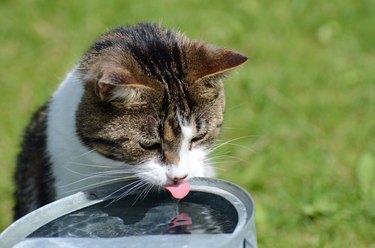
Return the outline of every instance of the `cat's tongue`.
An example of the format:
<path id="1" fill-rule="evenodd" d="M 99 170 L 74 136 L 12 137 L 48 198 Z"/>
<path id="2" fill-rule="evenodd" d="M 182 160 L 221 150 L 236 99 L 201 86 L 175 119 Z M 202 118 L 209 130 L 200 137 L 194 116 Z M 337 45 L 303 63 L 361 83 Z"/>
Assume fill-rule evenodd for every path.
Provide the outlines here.
<path id="1" fill-rule="evenodd" d="M 190 184 L 187 182 L 180 182 L 182 183 L 175 184 L 168 186 L 165 187 L 165 189 L 166 189 L 171 193 L 174 198 L 181 199 L 183 198 L 189 193 L 190 189 Z"/>

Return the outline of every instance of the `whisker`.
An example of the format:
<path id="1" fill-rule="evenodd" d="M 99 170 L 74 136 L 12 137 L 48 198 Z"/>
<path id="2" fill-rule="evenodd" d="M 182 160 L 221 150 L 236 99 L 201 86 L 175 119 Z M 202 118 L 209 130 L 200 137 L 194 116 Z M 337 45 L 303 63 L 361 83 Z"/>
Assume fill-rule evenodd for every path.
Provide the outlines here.
<path id="1" fill-rule="evenodd" d="M 218 166 L 207 166 L 208 168 L 212 168 L 216 170 L 223 171 L 225 171 L 229 170 Z"/>
<path id="2" fill-rule="evenodd" d="M 236 139 L 252 138 L 257 138 L 262 137 L 262 135 L 254 134 L 250 134 L 248 135 L 241 136 L 230 140 L 228 141 L 238 140 Z M 228 140 L 223 138 L 219 138 L 215 140 L 217 141 L 215 142 L 224 142 Z"/>
<path id="3" fill-rule="evenodd" d="M 97 172 L 89 174 L 86 174 L 80 173 L 76 171 L 70 170 L 69 168 L 65 168 L 68 170 L 73 173 L 77 174 L 84 177 L 84 178 L 78 180 L 69 184 L 64 185 L 63 187 L 67 187 L 75 184 L 81 182 L 92 179 L 101 178 L 117 178 L 121 176 L 122 175 L 128 175 L 131 173 L 122 173 L 124 174 L 118 173 L 114 174 L 110 174 L 106 172 Z M 124 179 L 124 177 L 122 177 L 120 178 Z"/>
<path id="4" fill-rule="evenodd" d="M 133 175 L 130 175 L 125 177 L 120 175 L 118 175 L 115 177 L 113 176 L 111 177 L 99 175 L 92 175 L 81 179 L 62 186 L 60 186 L 60 188 L 64 188 L 75 185 L 75 184 L 79 184 L 79 183 L 93 179 L 102 178 L 112 178 L 104 181 L 106 182 L 110 182 L 112 180 L 114 181 L 117 180 L 130 181 L 127 179 L 132 179 L 137 178 Z M 126 175 L 125 173 L 124 175 Z"/>
<path id="5" fill-rule="evenodd" d="M 134 169 L 132 169 L 125 167 L 118 168 L 117 166 L 116 169 L 105 168 L 108 170 L 99 171 L 90 173 L 82 173 L 72 169 L 73 168 L 69 168 L 69 166 L 66 166 L 65 169 L 73 173 L 83 176 L 102 175 L 109 175 L 116 174 L 114 175 L 121 174 L 134 174 Z M 100 166 L 99 168 L 101 168 Z"/>
<path id="6" fill-rule="evenodd" d="M 229 155 L 230 153 L 231 152 L 227 152 L 225 153 L 220 154 L 222 155 L 210 156 L 208 157 L 203 160 L 205 162 L 212 161 L 210 160 L 217 161 L 215 160 L 225 158 L 227 157 L 231 155 Z"/>
<path id="7" fill-rule="evenodd" d="M 70 171 L 72 173 L 82 176 L 83 178 L 62 186 L 59 186 L 62 188 L 72 186 L 79 183 L 90 180 L 94 179 L 103 178 L 112 178 L 121 180 L 128 181 L 128 179 L 136 178 L 133 173 L 123 170 L 118 170 L 106 171 L 90 173 L 81 173 L 79 172 L 66 167 L 66 170 Z"/>
<path id="8" fill-rule="evenodd" d="M 133 201 L 132 206 L 134 206 L 144 191 L 144 189 L 140 192 L 139 192 L 134 200 L 134 203 Z M 144 186 L 148 184 L 144 182 L 142 182 L 144 183 L 135 190 L 133 191 L 135 191 Z"/>
<path id="9" fill-rule="evenodd" d="M 208 152 L 211 153 L 216 150 L 225 145 L 230 144 L 231 144 L 231 142 L 247 138 L 252 137 L 250 136 L 244 136 L 236 138 L 235 138 L 227 141 L 218 145 L 215 146 Z"/>
<path id="10" fill-rule="evenodd" d="M 107 206 L 109 206 L 111 204 L 120 200 L 133 192 L 137 190 L 145 184 L 140 180 L 139 180 L 137 184 L 124 192 L 124 193 L 121 194 L 111 201 Z"/>
<path id="11" fill-rule="evenodd" d="M 212 166 L 214 167 L 218 165 L 227 164 L 238 162 L 244 162 L 237 159 L 232 159 L 234 160 L 230 160 L 220 161 L 214 162 Z"/>
<path id="12" fill-rule="evenodd" d="M 88 189 L 90 189 L 96 187 L 105 185 L 111 183 L 116 182 L 120 182 L 124 179 L 122 178 L 114 178 L 116 179 L 111 179 L 98 182 L 92 183 L 94 184 L 87 185 L 77 188 L 75 188 L 71 190 L 66 190 L 62 192 L 66 193 L 69 193 L 78 191 L 82 191 Z M 59 188 L 67 187 L 66 185 L 62 186 Z"/>
<path id="13" fill-rule="evenodd" d="M 232 161 L 241 162 L 249 162 L 247 161 L 246 161 L 237 156 L 227 155 L 225 155 L 225 158 L 229 158 L 232 160 L 224 159 L 226 160 L 222 159 L 223 160 L 219 161 L 214 160 L 214 163 L 228 162 Z"/>
<path id="14" fill-rule="evenodd" d="M 136 180 L 132 182 L 127 184 L 120 188 L 109 194 L 102 199 L 106 200 L 109 199 L 111 196 L 124 189 L 128 187 L 130 187 L 135 184 L 137 184 L 141 181 L 140 180 L 139 178 L 138 180 Z"/>
<path id="15" fill-rule="evenodd" d="M 146 184 L 146 186 L 138 196 L 136 197 L 135 202 L 139 201 L 137 200 L 143 201 L 151 190 L 152 188 L 152 184 Z"/>
<path id="16" fill-rule="evenodd" d="M 107 169 L 112 168 L 118 168 L 121 166 L 116 166 L 100 165 L 91 164 L 81 163 L 75 162 L 71 162 L 68 164 L 83 166 L 87 167 L 100 168 L 107 168 L 105 169 L 109 168 Z"/>
<path id="17" fill-rule="evenodd" d="M 95 149 L 90 149 L 92 150 L 88 150 L 88 151 L 81 154 L 73 158 L 73 160 L 84 156 L 91 153 L 95 151 Z"/>

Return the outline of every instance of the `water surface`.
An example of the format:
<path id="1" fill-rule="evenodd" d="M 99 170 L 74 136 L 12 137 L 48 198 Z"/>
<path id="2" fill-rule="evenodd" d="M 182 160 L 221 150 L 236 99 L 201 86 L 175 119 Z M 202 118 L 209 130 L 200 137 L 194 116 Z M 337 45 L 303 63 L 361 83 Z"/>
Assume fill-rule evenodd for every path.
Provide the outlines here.
<path id="1" fill-rule="evenodd" d="M 75 237 L 108 238 L 138 235 L 184 234 L 208 234 L 231 233 L 233 232 L 238 221 L 237 213 L 235 209 L 228 201 L 221 197 L 213 194 L 198 192 L 190 192 L 188 196 L 182 200 L 178 201 L 164 193 L 151 194 L 141 201 L 135 196 L 129 196 L 115 202 L 109 200 L 74 212 L 61 217 L 51 222 L 32 233 L 29 237 Z"/>

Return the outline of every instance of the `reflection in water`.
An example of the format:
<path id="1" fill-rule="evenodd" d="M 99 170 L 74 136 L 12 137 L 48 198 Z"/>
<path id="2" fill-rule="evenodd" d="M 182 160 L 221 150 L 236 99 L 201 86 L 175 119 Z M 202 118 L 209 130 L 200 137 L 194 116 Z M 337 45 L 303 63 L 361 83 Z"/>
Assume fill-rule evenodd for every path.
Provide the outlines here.
<path id="1" fill-rule="evenodd" d="M 237 213 L 231 204 L 222 198 L 216 195 L 209 197 L 205 196 L 206 202 L 198 204 L 196 198 L 202 201 L 200 197 L 191 197 L 195 194 L 189 194 L 190 197 L 178 202 L 169 197 L 147 197 L 145 201 L 139 202 L 136 204 L 130 199 L 125 198 L 117 202 L 110 205 L 105 202 L 88 207 L 66 215 L 55 220 L 40 228 L 29 236 L 32 237 L 77 237 L 108 238 L 138 235 L 184 234 L 206 234 L 229 233 L 233 232 L 238 219 Z"/>
<path id="2" fill-rule="evenodd" d="M 188 231 L 188 227 L 192 225 L 192 219 L 188 213 L 180 213 L 170 221 L 169 226 L 168 233 L 171 234 L 192 234 L 190 233 L 192 232 Z"/>

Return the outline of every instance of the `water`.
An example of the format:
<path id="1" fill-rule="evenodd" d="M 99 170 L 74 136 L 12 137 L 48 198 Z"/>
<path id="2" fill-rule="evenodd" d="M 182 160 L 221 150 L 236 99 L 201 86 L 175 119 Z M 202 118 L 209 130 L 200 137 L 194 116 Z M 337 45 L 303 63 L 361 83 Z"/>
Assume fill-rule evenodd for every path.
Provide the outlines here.
<path id="1" fill-rule="evenodd" d="M 102 238 L 110 238 L 137 235 L 187 234 L 199 234 L 203 233 L 207 234 L 232 233 L 235 229 L 238 218 L 236 210 L 228 201 L 221 197 L 213 194 L 198 192 L 190 192 L 188 196 L 181 201 L 177 201 L 166 194 L 162 193 L 147 195 L 146 200 L 140 201 L 134 196 L 130 196 L 113 203 L 109 201 L 98 204 L 70 213 L 51 222 L 32 233 L 29 237 L 79 237 Z"/>

